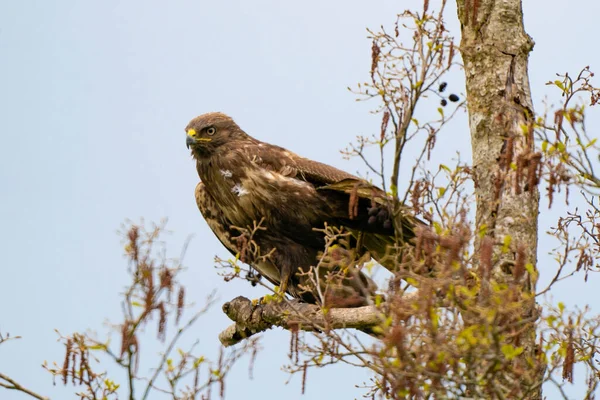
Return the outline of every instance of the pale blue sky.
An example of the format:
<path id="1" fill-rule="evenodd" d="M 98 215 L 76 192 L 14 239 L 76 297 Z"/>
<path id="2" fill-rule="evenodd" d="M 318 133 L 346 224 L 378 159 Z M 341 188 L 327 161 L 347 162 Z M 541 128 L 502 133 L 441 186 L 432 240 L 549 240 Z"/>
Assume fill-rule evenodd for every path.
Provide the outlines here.
<path id="1" fill-rule="evenodd" d="M 346 87 L 367 79 L 370 65 L 370 43 L 366 38 L 366 27 L 391 26 L 397 13 L 411 7 L 421 9 L 421 1 L 227 1 L 182 0 L 174 2 L 150 1 L 0 0 L 0 218 L 1 224 L 0 331 L 24 336 L 23 340 L 0 347 L 0 370 L 39 392 L 56 398 L 71 398 L 72 388 L 52 387 L 50 376 L 39 367 L 43 360 L 61 360 L 63 349 L 56 342 L 55 328 L 65 333 L 91 328 L 102 332 L 105 318 L 120 313 L 118 294 L 126 282 L 126 266 L 117 229 L 124 218 L 154 220 L 169 217 L 171 255 L 176 256 L 186 236 L 195 235 L 188 252 L 185 276 L 189 297 L 199 302 L 215 287 L 223 302 L 238 295 L 257 297 L 264 292 L 243 282 L 224 283 L 213 268 L 213 256 L 227 254 L 207 228 L 195 206 L 193 191 L 198 178 L 184 141 L 183 129 L 191 118 L 207 111 L 222 111 L 232 115 L 247 132 L 263 140 L 282 145 L 298 153 L 353 172 L 365 170 L 359 161 L 343 161 L 338 151 L 359 134 L 371 134 L 379 129 L 379 118 L 367 113 L 375 104 L 356 103 Z M 531 58 L 530 76 L 536 104 L 551 90 L 543 84 L 559 72 L 575 72 L 587 64 L 600 73 L 600 55 L 594 35 L 600 3 L 592 0 L 572 0 L 567 11 L 564 1 L 525 1 L 526 28 L 537 43 Z M 253 379 L 248 381 L 246 363 L 241 363 L 227 386 L 227 399 L 262 399 L 283 396 L 288 400 L 301 398 L 298 376 L 289 385 L 279 367 L 286 362 L 289 334 L 272 330 L 264 335 Z M 353 386 L 369 379 L 367 373 L 345 366 L 309 372 L 306 398 L 360 398 L 362 392 Z M 189 341 L 199 337 L 208 357 L 216 354 L 218 332 L 230 323 L 216 306 L 189 336 Z M 458 148 L 468 160 L 468 131 L 464 115 L 443 136 L 434 157 L 451 158 Z M 571 304 L 597 303 L 591 284 L 578 277 L 561 287 L 555 295 Z M 459 36 L 454 3 L 449 4 L 448 26 Z M 22 395 L 0 390 L 0 399 L 22 399 Z M 450 83 L 454 90 L 463 91 L 460 73 Z M 598 130 L 600 121 L 598 110 L 587 127 Z M 542 213 L 541 226 L 547 228 L 555 220 Z"/>

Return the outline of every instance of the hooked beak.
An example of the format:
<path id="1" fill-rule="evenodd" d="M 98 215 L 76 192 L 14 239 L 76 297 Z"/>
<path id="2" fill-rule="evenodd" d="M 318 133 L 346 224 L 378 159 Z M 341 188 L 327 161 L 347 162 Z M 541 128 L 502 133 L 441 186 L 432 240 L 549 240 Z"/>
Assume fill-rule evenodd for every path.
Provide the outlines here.
<path id="1" fill-rule="evenodd" d="M 210 142 L 212 138 L 208 138 L 198 137 L 201 135 L 198 135 L 195 129 L 190 129 L 185 133 L 187 133 L 186 140 L 186 145 L 189 150 L 190 146 L 194 146 L 198 142 Z"/>
<path id="2" fill-rule="evenodd" d="M 186 138 L 186 146 L 188 149 L 196 143 L 196 141 L 193 137 L 188 134 Z"/>

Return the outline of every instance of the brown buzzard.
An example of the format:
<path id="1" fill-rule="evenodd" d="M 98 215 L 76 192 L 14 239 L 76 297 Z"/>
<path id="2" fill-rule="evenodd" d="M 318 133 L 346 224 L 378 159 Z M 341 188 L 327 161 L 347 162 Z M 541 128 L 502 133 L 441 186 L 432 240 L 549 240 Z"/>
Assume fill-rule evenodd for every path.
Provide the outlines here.
<path id="1" fill-rule="evenodd" d="M 352 233 L 351 243 L 357 254 L 381 260 L 389 244 L 394 243 L 399 231 L 404 241 L 413 237 L 414 218 L 403 216 L 396 219 L 396 233 L 390 218 L 388 196 L 380 189 L 355 176 L 327 165 L 301 157 L 283 148 L 259 141 L 246 134 L 228 115 L 214 112 L 195 117 L 186 128 L 186 143 L 196 161 L 197 171 L 201 181 L 196 188 L 197 205 L 209 226 L 227 249 L 234 255 L 240 254 L 239 241 L 233 239 L 241 234 L 236 227 L 250 227 L 261 219 L 263 228 L 252 238 L 264 254 L 271 252 L 270 257 L 257 260 L 245 260 L 264 277 L 295 298 L 312 303 L 322 302 L 324 291 L 328 303 L 349 306 L 366 305 L 375 288 L 371 281 L 355 267 L 337 265 L 320 272 L 316 280 L 307 273 L 322 255 L 325 248 L 325 234 L 322 230 L 325 225 L 342 228 Z M 327 272 L 343 270 L 343 277 L 336 286 L 327 280 Z M 309 283 L 319 281 L 320 291 Z"/>

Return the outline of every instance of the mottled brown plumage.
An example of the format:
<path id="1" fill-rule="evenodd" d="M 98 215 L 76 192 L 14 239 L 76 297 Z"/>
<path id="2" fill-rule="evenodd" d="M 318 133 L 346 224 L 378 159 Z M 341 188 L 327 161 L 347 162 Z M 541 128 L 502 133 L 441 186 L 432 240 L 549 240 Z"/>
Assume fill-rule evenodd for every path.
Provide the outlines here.
<path id="1" fill-rule="evenodd" d="M 323 229 L 325 225 L 343 227 L 354 234 L 352 245 L 358 247 L 351 258 L 355 258 L 368 252 L 379 261 L 386 252 L 387 245 L 394 242 L 395 232 L 387 213 L 389 199 L 380 189 L 353 175 L 324 164 L 301 157 L 281 147 L 261 142 L 248 135 L 229 117 L 221 113 L 208 113 L 193 119 L 186 128 L 187 145 L 191 148 L 201 182 L 196 186 L 196 199 L 198 207 L 212 230 L 223 244 L 234 255 L 240 251 L 238 243 L 233 238 L 240 233 L 233 227 L 248 227 L 262 220 L 264 228 L 253 238 L 264 254 L 274 251 L 268 260 L 249 261 L 257 271 L 274 284 L 279 285 L 295 298 L 315 303 L 318 296 L 305 290 L 309 283 L 306 275 L 297 274 L 317 264 L 317 257 L 325 248 L 324 234 L 314 229 Z M 347 306 L 365 305 L 375 289 L 373 283 L 355 268 L 347 270 L 344 280 L 330 287 L 333 298 L 343 298 Z M 400 230 L 407 240 L 413 237 L 413 220 L 408 217 L 397 219 L 402 226 Z M 344 264 L 332 269 L 347 268 Z M 324 282 L 325 271 L 320 271 Z"/>

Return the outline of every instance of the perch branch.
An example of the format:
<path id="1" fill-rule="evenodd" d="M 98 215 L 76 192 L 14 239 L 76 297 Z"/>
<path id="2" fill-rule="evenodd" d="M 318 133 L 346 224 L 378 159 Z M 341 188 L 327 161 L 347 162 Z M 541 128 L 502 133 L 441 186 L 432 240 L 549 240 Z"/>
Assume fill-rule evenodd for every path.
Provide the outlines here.
<path id="1" fill-rule="evenodd" d="M 352 308 L 332 308 L 324 312 L 320 306 L 296 301 L 273 302 L 267 304 L 253 305 L 251 300 L 240 296 L 223 305 L 223 311 L 234 323 L 219 334 L 219 339 L 224 346 L 232 346 L 253 335 L 264 331 L 276 326 L 286 329 L 299 329 L 309 331 L 320 331 L 345 328 L 365 329 L 378 325 L 382 322 L 382 310 L 374 305 Z M 416 292 L 405 294 L 406 301 L 410 301 L 416 296 Z"/>

